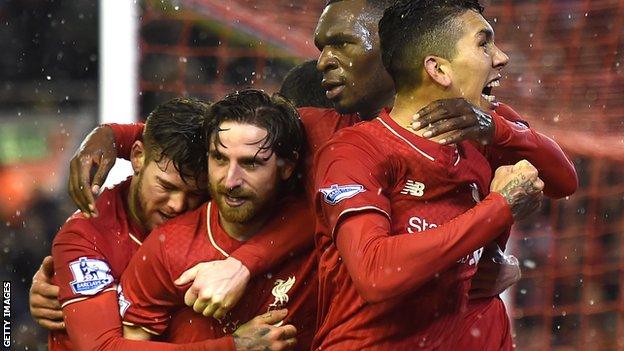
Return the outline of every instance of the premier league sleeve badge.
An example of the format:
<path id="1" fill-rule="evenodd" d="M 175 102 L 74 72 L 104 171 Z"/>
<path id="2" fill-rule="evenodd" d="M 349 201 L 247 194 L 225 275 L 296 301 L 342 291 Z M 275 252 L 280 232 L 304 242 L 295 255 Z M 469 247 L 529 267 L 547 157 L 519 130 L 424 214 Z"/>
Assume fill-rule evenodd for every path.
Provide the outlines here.
<path id="1" fill-rule="evenodd" d="M 70 282 L 70 287 L 74 293 L 84 295 L 94 295 L 102 290 L 114 281 L 112 274 L 107 262 L 97 259 L 89 259 L 85 257 L 81 257 L 78 261 L 70 262 L 69 267 L 74 278 L 74 280 Z"/>

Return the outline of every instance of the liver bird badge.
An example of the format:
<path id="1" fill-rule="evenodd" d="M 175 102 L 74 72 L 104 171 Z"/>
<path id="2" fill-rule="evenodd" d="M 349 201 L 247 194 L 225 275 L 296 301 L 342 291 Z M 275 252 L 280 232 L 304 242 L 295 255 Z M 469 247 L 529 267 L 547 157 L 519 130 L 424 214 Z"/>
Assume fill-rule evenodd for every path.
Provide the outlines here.
<path id="1" fill-rule="evenodd" d="M 278 279 L 275 281 L 275 285 L 272 290 L 272 294 L 275 298 L 274 302 L 269 305 L 269 310 L 281 308 L 284 305 L 289 301 L 289 297 L 287 294 L 294 284 L 296 280 L 294 275 L 286 280 Z"/>

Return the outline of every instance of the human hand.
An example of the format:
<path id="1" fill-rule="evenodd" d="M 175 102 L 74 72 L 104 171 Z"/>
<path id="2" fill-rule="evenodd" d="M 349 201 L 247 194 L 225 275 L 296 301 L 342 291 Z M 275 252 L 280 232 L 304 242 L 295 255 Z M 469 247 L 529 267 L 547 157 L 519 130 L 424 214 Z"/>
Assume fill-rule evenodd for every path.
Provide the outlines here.
<path id="1" fill-rule="evenodd" d="M 266 312 L 268 313 L 256 317 L 239 327 L 233 334 L 235 346 L 237 351 L 280 351 L 293 349 L 296 343 L 296 328 L 292 325 L 274 326 L 283 320 L 286 316 L 288 311 L 284 309 Z"/>
<path id="2" fill-rule="evenodd" d="M 416 131 L 424 130 L 423 137 L 445 145 L 458 143 L 464 140 L 475 140 L 483 144 L 487 144 L 491 142 L 494 134 L 494 124 L 491 116 L 471 104 L 465 98 L 454 98 L 437 100 L 426 106 L 413 116 L 412 121 L 411 128 Z"/>
<path id="3" fill-rule="evenodd" d="M 538 209 L 540 205 L 543 194 L 544 182 L 539 178 L 537 169 L 530 163 L 526 160 L 522 160 L 512 166 L 502 166 L 497 169 L 490 186 L 491 192 L 499 192 L 506 200 L 510 207 L 514 220 L 523 219 Z"/>
<path id="4" fill-rule="evenodd" d="M 250 279 L 250 271 L 239 261 L 229 256 L 227 259 L 223 260 L 200 263 L 184 272 L 175 282 L 176 285 L 185 285 L 192 281 L 193 283 L 190 288 L 186 291 L 184 298 L 186 305 L 193 308 L 194 312 L 201 313 L 205 316 L 212 316 L 217 319 L 223 318 L 227 312 L 235 306 L 242 296 L 247 285 Z"/>
<path id="5" fill-rule="evenodd" d="M 478 268 L 476 273 L 472 280 L 471 288 L 469 292 L 469 298 L 474 299 L 497 296 L 520 280 L 521 276 L 521 272 L 517 258 L 512 255 L 505 255 L 496 244 L 487 247 L 481 259 L 478 264 Z"/>
<path id="6" fill-rule="evenodd" d="M 114 142 L 114 134 L 111 128 L 107 126 L 98 126 L 86 137 L 70 161 L 70 171 L 68 188 L 70 196 L 79 209 L 87 218 L 94 217 L 98 215 L 95 205 L 95 197 L 99 192 L 101 186 L 104 182 L 110 170 L 116 162 L 117 152 Z M 95 167 L 96 171 L 91 180 L 91 170 Z"/>
<path id="7" fill-rule="evenodd" d="M 46 256 L 40 267 L 33 277 L 32 284 L 29 293 L 29 304 L 31 316 L 41 326 L 49 330 L 65 330 L 65 325 L 60 304 L 58 300 L 59 287 L 52 284 L 52 278 L 54 274 L 53 260 L 51 256 Z"/>

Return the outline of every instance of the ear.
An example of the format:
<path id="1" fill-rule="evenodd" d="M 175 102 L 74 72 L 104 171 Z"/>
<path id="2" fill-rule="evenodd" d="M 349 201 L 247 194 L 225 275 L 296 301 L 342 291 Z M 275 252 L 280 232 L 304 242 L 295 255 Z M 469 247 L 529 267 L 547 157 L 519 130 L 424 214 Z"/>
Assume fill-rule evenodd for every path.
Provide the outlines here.
<path id="1" fill-rule="evenodd" d="M 427 74 L 430 78 L 438 84 L 444 87 L 448 87 L 452 84 L 450 62 L 447 60 L 437 56 L 426 56 L 424 63 L 424 67 Z"/>
<path id="2" fill-rule="evenodd" d="M 280 163 L 284 162 L 283 163 L 279 168 L 280 176 L 283 181 L 285 181 L 289 179 L 293 174 L 295 170 L 296 166 L 296 162 L 289 160 L 284 159 L 280 159 Z M 299 158 L 299 154 L 295 152 L 295 159 L 298 160 Z"/>
<path id="3" fill-rule="evenodd" d="M 140 141 L 135 141 L 132 146 L 130 158 L 133 170 L 136 176 L 144 166 L 146 158 L 146 152 L 144 144 Z"/>

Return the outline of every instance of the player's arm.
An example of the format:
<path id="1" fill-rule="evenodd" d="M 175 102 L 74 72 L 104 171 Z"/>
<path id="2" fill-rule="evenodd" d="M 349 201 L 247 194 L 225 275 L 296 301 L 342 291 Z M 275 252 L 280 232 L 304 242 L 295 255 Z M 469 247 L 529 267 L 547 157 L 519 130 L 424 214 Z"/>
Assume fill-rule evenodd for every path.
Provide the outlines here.
<path id="1" fill-rule="evenodd" d="M 502 103 L 495 113 L 491 113 L 495 127 L 495 133 L 491 144 L 486 147 L 486 155 L 489 159 L 493 169 L 503 165 L 513 164 L 522 159 L 526 159 L 537 168 L 540 178 L 545 182 L 544 195 L 553 198 L 561 198 L 573 194 L 578 186 L 577 174 L 573 165 L 556 142 L 542 134 L 528 127 L 528 124 L 522 122 L 521 117 L 512 109 Z"/>
<path id="2" fill-rule="evenodd" d="M 106 259 L 85 236 L 71 231 L 88 230 L 89 227 L 79 228 L 75 226 L 70 229 L 63 228 L 57 235 L 54 241 L 52 251 L 54 259 L 56 278 L 60 290 L 59 294 L 67 332 L 76 350 L 124 350 L 147 349 L 161 351 L 186 350 L 209 350 L 208 344 L 176 345 L 152 342 L 139 344 L 123 338 L 115 282 L 112 276 Z M 80 267 L 81 258 L 85 259 L 86 265 L 97 268 L 97 279 L 87 279 Z M 220 347 L 216 350 L 234 350 L 232 340 L 226 338 L 213 342 Z"/>
<path id="3" fill-rule="evenodd" d="M 318 154 L 317 187 L 323 193 L 316 196 L 316 206 L 322 210 L 320 214 L 327 225 L 356 287 L 363 298 L 370 302 L 378 302 L 405 294 L 416 289 L 469 253 L 491 241 L 512 225 L 514 218 L 520 218 L 536 208 L 539 204 L 541 185 L 536 170 L 525 162 L 520 165 L 499 170 L 492 184 L 492 193 L 473 208 L 449 222 L 417 235 L 405 233 L 391 235 L 389 201 L 383 193 L 387 186 L 372 164 L 366 151 L 355 145 L 340 142 L 327 144 Z M 331 197 L 333 184 L 349 184 L 363 186 L 359 191 L 344 188 L 334 194 L 349 195 L 341 199 Z"/>
<path id="4" fill-rule="evenodd" d="M 140 140 L 143 129 L 143 124 L 106 124 L 97 127 L 85 138 L 70 161 L 70 169 L 68 187 L 70 196 L 79 209 L 84 213 L 86 217 L 97 216 L 94 197 L 99 193 L 100 187 L 104 182 L 117 157 L 129 159 L 131 147 L 135 140 Z M 91 171 L 95 168 L 96 171 L 92 178 Z"/>
<path id="5" fill-rule="evenodd" d="M 187 306 L 192 307 L 196 312 L 219 319 L 234 307 L 243 294 L 245 288 L 251 277 L 261 273 L 274 266 L 291 255 L 313 245 L 314 221 L 306 201 L 299 201 L 295 200 L 280 204 L 280 213 L 279 218 L 271 222 L 261 235 L 254 236 L 231 254 L 231 256 L 224 260 L 200 263 L 186 271 L 175 281 L 176 285 L 184 285 L 192 281 L 191 287 L 186 291 L 184 299 Z M 297 224 L 298 234 L 293 236 L 292 224 Z"/>
<path id="6" fill-rule="evenodd" d="M 488 145 L 486 153 L 492 164 L 492 169 L 505 165 L 514 164 L 523 159 L 529 160 L 538 170 L 541 177 L 545 183 L 544 193 L 549 197 L 558 198 L 570 195 L 577 189 L 577 176 L 573 165 L 560 148 L 553 140 L 529 128 L 519 115 L 507 105 L 501 104 L 494 113 L 488 114 L 481 111 L 462 98 L 436 100 L 419 111 L 413 118 L 412 129 L 425 131 L 424 137 L 445 144 L 459 143 L 464 140 L 472 140 L 484 145 Z"/>
<path id="7" fill-rule="evenodd" d="M 63 309 L 67 326 L 67 330 L 75 350 L 97 350 L 102 351 L 143 350 L 166 351 L 196 351 L 221 350 L 225 351 L 236 350 L 232 338 L 228 337 L 187 344 L 177 344 L 149 341 L 149 337 L 137 340 L 131 340 L 122 334 L 122 325 L 119 313 L 119 308 L 116 291 L 107 291 L 91 298 L 66 305 Z"/>

